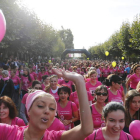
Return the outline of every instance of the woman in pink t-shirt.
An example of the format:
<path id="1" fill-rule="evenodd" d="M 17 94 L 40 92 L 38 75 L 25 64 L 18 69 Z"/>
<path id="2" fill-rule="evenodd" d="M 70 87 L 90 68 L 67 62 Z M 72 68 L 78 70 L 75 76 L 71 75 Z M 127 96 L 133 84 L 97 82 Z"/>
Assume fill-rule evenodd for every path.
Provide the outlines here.
<path id="1" fill-rule="evenodd" d="M 103 70 L 102 73 L 102 77 L 104 82 L 105 78 L 107 78 L 107 76 L 108 76 L 110 72 L 107 65 L 106 65 Z"/>
<path id="2" fill-rule="evenodd" d="M 17 116 L 17 110 L 15 105 L 11 98 L 10 98 L 7 96 L 3 96 L 1 97 L 0 98 L 0 123 L 3 123 L 11 125 L 25 126 L 25 124 L 23 120 L 15 116 Z"/>
<path id="3" fill-rule="evenodd" d="M 125 106 L 126 114 L 126 118 L 125 123 L 126 121 L 124 131 L 128 133 L 129 133 L 129 127 L 130 123 L 134 120 L 140 120 L 140 93 L 136 90 L 132 89 L 134 90 L 129 90 L 125 97 Z"/>
<path id="4" fill-rule="evenodd" d="M 94 131 L 93 132 L 92 134 L 88 136 L 85 140 L 134 140 L 132 136 L 129 134 L 124 132 L 123 129 L 125 125 L 125 111 L 124 106 L 119 103 L 115 102 L 111 102 L 107 104 L 103 109 L 103 116 L 105 120 L 105 125 L 107 126 L 98 129 Z"/>
<path id="5" fill-rule="evenodd" d="M 58 89 L 60 86 L 58 84 L 58 77 L 56 75 L 52 75 L 50 78 L 50 83 L 47 87 L 46 85 L 45 91 L 48 93 L 49 93 L 54 96 L 57 102 L 58 102 L 59 98 L 58 93 Z"/>
<path id="6" fill-rule="evenodd" d="M 50 77 L 48 75 L 44 75 L 43 77 L 42 75 L 42 82 L 43 80 L 42 86 L 42 90 L 46 91 L 45 90 L 46 86 L 49 86 L 50 82 Z"/>
<path id="7" fill-rule="evenodd" d="M 86 91 L 84 81 L 82 76 L 78 74 L 68 73 L 64 71 L 56 70 L 54 69 L 55 72 L 62 77 L 64 77 L 74 82 L 75 83 L 79 99 L 80 107 L 81 121 L 81 125 L 70 130 L 63 132 L 65 131 L 48 131 L 46 130 L 52 123 L 54 119 L 56 112 L 57 105 L 55 100 L 53 96 L 44 92 L 45 91 L 38 90 L 32 93 L 30 93 L 28 97 L 26 103 L 27 101 L 26 107 L 29 118 L 29 125 L 25 127 L 11 126 L 5 124 L 1 124 L 0 127 L 0 140 L 12 140 L 10 139 L 19 140 L 30 140 L 34 139 L 51 140 L 84 140 L 88 135 L 92 133 L 93 129 L 92 119 L 90 109 L 88 103 L 87 95 L 85 93 Z"/>
<path id="8" fill-rule="evenodd" d="M 126 83 L 126 88 L 128 92 L 129 89 L 129 82 L 130 84 L 130 89 L 136 89 L 136 87 L 138 83 L 140 80 L 140 65 L 135 65 L 133 69 L 134 73 L 135 74 L 132 74 L 129 78 Z"/>
<path id="9" fill-rule="evenodd" d="M 108 91 L 108 102 L 116 101 L 117 102 L 121 102 L 119 103 L 124 104 L 125 98 L 124 92 L 121 90 L 119 89 L 121 89 L 122 79 L 122 78 L 117 75 L 113 74 L 112 74 L 108 76 L 105 82 L 106 86 L 109 86 Z"/>
<path id="10" fill-rule="evenodd" d="M 37 75 L 35 71 L 31 65 L 30 69 L 30 73 L 34 79 L 35 80 L 37 80 Z"/>
<path id="11" fill-rule="evenodd" d="M 94 70 L 91 71 L 90 70 L 88 74 L 90 78 L 90 81 L 86 83 L 86 90 L 90 92 L 93 97 L 94 97 L 94 95 L 96 87 L 98 87 L 98 86 L 103 84 L 99 81 L 97 81 L 97 72 Z"/>
<path id="12" fill-rule="evenodd" d="M 70 96 L 69 100 L 75 103 L 78 109 L 78 116 L 79 116 L 77 121 L 74 122 L 75 127 L 76 126 L 80 124 L 80 117 L 79 112 L 80 114 L 79 109 L 80 109 L 79 106 L 79 101 L 77 91 L 73 92 L 70 94 Z M 87 91 L 88 98 L 89 104 L 90 106 L 92 104 L 93 98 L 94 97 L 90 94 L 91 93 Z"/>
<path id="13" fill-rule="evenodd" d="M 30 88 L 32 84 L 33 79 L 34 80 L 33 76 L 29 73 L 29 68 L 25 67 L 27 68 L 24 68 L 24 73 L 21 77 L 21 81 L 19 91 L 19 93 L 20 95 L 22 90 L 22 96 L 21 99 L 24 95 L 25 94 L 28 92 L 28 88 Z"/>
<path id="14" fill-rule="evenodd" d="M 42 80 L 42 76 L 47 75 L 48 75 L 48 71 L 47 73 L 44 66 L 43 66 L 39 69 L 41 70 L 38 75 L 38 80 L 41 81 Z"/>
<path id="15" fill-rule="evenodd" d="M 11 69 L 11 78 L 14 84 L 15 94 L 14 92 L 13 98 L 12 98 L 17 108 L 18 108 L 19 100 L 19 90 L 20 80 L 19 76 L 16 75 L 16 70 L 15 69 Z"/>
<path id="16" fill-rule="evenodd" d="M 76 104 L 73 102 L 69 101 L 70 92 L 71 92 L 69 87 L 66 85 L 62 85 L 62 87 L 59 87 L 58 91 L 59 99 L 58 103 L 57 104 L 57 109 L 58 117 L 62 122 L 65 126 L 65 130 L 68 130 L 74 127 L 74 122 L 78 120 L 78 110 Z"/>
<path id="17" fill-rule="evenodd" d="M 94 128 L 97 129 L 104 126 L 104 121 L 102 117 L 102 112 L 103 108 L 108 101 L 108 92 L 106 87 L 107 86 L 101 85 L 97 87 L 95 91 L 95 103 L 91 105 L 91 109 L 93 121 Z"/>

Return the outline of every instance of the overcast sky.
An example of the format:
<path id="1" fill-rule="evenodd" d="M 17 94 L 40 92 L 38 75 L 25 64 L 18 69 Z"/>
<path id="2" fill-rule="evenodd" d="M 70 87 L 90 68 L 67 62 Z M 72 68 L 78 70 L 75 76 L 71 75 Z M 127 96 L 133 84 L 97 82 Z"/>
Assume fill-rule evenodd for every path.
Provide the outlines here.
<path id="1" fill-rule="evenodd" d="M 138 14 L 140 14 L 140 0 L 23 0 L 25 4 L 26 2 L 27 7 L 32 9 L 37 13 L 39 17 L 47 22 L 47 24 L 51 24 L 55 29 L 61 29 L 61 25 L 62 26 L 66 29 L 71 29 L 72 32 L 74 36 L 74 45 L 75 49 L 81 49 L 84 47 L 87 49 L 91 47 L 92 46 L 105 42 L 114 32 L 120 29 L 120 27 L 124 21 L 129 21 L 131 24 L 134 19 L 134 17 Z"/>

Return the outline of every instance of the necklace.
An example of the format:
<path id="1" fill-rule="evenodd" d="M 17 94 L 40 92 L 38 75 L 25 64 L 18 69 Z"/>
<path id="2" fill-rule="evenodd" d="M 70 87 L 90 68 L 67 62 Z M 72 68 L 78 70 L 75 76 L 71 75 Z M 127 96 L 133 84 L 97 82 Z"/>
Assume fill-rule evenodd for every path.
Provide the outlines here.
<path id="1" fill-rule="evenodd" d="M 26 128 L 23 133 L 23 140 L 25 140 L 25 130 L 27 130 L 27 128 Z M 43 135 L 40 139 L 41 140 L 43 140 L 44 134 Z"/>

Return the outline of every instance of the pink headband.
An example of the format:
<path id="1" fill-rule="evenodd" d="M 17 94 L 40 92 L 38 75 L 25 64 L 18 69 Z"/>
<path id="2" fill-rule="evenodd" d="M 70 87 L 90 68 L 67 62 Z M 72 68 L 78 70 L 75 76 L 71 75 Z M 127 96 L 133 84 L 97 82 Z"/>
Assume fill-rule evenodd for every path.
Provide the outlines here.
<path id="1" fill-rule="evenodd" d="M 37 90 L 34 92 L 29 94 L 26 100 L 26 106 L 27 112 L 28 112 L 34 100 L 38 97 L 42 95 L 49 94 L 47 95 L 52 95 L 41 90 Z M 57 109 L 57 104 L 55 100 L 56 106 L 56 111 Z"/>

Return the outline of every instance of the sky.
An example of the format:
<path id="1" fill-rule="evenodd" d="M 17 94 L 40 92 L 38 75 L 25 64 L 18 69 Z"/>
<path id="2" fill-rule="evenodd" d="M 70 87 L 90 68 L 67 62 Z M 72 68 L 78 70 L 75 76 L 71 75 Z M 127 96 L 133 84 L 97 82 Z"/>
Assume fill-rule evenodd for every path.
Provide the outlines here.
<path id="1" fill-rule="evenodd" d="M 30 9 L 34 10 L 40 19 L 44 20 L 47 24 L 51 24 L 54 29 L 60 30 L 62 25 L 65 29 L 71 29 L 72 32 L 74 37 L 74 48 L 77 49 L 82 49 L 83 47 L 88 50 L 90 47 L 103 43 L 108 40 L 111 35 L 118 30 L 119 30 L 123 22 L 128 21 L 132 23 L 134 19 L 137 14 L 140 14 L 140 0 L 22 0 L 25 5 Z"/>

